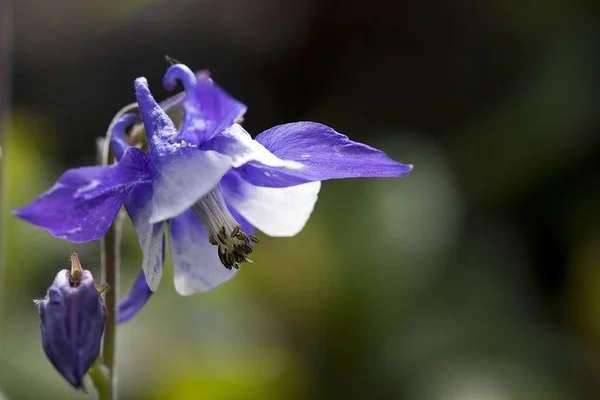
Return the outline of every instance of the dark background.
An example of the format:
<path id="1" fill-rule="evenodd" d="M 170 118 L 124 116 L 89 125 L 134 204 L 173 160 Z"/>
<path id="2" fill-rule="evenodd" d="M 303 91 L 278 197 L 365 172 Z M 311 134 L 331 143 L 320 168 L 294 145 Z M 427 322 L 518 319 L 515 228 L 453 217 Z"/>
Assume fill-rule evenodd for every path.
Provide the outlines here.
<path id="1" fill-rule="evenodd" d="M 262 238 L 253 264 L 245 267 L 235 280 L 207 294 L 187 298 L 176 296 L 167 273 L 158 292 L 139 316 L 119 330 L 120 391 L 122 399 L 502 399 L 595 399 L 600 391 L 600 134 L 600 2 L 569 0 L 504 1 L 214 0 L 128 1 L 14 0 L 12 6 L 12 101 L 3 152 L 3 242 L 2 317 L 0 324 L 0 390 L 11 399 L 61 399 L 77 397 L 47 362 L 41 349 L 37 312 L 30 299 L 43 297 L 57 270 L 67 267 L 70 251 L 78 252 L 85 267 L 98 272 L 98 243 L 69 244 L 10 217 L 10 209 L 27 203 L 53 183 L 65 169 L 95 163 L 95 137 L 102 136 L 115 112 L 134 100 L 133 79 L 146 75 L 157 99 L 169 95 L 160 85 L 167 54 L 195 69 L 209 69 L 216 82 L 250 107 L 243 124 L 253 136 L 276 124 L 301 120 L 317 120 L 416 168 L 403 179 L 324 182 L 316 209 L 304 231 L 294 238 Z M 121 292 L 125 291 L 139 269 L 141 255 L 131 228 L 127 227 Z"/>

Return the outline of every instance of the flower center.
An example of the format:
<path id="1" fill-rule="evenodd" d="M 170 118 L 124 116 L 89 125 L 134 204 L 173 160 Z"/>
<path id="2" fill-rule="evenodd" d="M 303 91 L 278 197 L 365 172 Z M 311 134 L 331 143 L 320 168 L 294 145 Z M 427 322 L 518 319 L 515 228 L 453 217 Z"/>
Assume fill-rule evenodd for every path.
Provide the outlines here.
<path id="1" fill-rule="evenodd" d="M 218 186 L 199 200 L 192 208 L 201 219 L 208 232 L 209 238 L 209 242 L 213 245 L 218 246 L 218 255 L 220 260 L 225 267 L 230 270 L 233 268 L 238 269 L 241 263 L 248 262 L 252 262 L 249 257 L 253 249 L 251 243 L 259 243 L 258 238 L 252 235 L 247 235 L 233 217 L 229 211 Z"/>

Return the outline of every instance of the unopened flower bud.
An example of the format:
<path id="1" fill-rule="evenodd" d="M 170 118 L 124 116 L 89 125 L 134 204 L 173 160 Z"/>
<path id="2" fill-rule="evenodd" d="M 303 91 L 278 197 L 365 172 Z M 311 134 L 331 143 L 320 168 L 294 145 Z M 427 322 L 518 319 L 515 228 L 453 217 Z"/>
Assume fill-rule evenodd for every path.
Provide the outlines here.
<path id="1" fill-rule="evenodd" d="M 92 364 L 99 355 L 101 342 L 107 315 L 107 309 L 90 272 L 82 269 L 76 254 L 74 252 L 71 257 L 72 270 L 63 269 L 57 274 L 53 284 L 48 290 L 46 297 L 38 303 L 41 320 L 41 329 L 43 348 L 50 361 L 69 383 L 77 389 L 83 389 L 83 378 Z"/>

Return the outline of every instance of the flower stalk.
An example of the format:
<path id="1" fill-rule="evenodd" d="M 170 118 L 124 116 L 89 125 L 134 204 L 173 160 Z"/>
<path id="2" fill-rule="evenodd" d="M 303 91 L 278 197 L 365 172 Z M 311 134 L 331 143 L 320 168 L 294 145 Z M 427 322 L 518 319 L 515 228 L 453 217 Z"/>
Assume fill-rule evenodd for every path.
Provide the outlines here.
<path id="1" fill-rule="evenodd" d="M 101 273 L 102 281 L 110 289 L 106 291 L 104 299 L 107 309 L 107 317 L 101 355 L 102 364 L 106 370 L 102 372 L 103 378 L 100 382 L 92 376 L 100 400 L 117 400 L 116 349 L 116 335 L 118 295 L 118 286 L 120 262 L 120 249 L 122 218 L 118 215 L 115 219 L 105 235 L 101 240 Z M 136 108 L 137 104 L 133 103 L 120 110 L 114 118 L 106 134 L 102 154 L 102 165 L 106 166 L 113 162 L 114 158 L 110 144 L 112 124 L 124 114 Z M 100 370 L 102 366 L 95 366 L 96 372 Z"/>
<path id="2" fill-rule="evenodd" d="M 4 206 L 3 202 L 4 198 L 3 182 L 4 178 L 3 169 L 4 160 L 2 155 L 5 139 L 8 133 L 8 123 L 7 123 L 11 89 L 10 84 L 11 80 L 9 79 L 11 67 L 12 43 L 12 37 L 11 4 L 10 0 L 0 0 L 0 213 L 4 212 Z M 6 263 L 6 251 L 4 239 L 4 226 L 3 221 L 0 221 L 0 293 L 7 293 L 3 290 L 2 285 L 4 281 L 4 266 Z M 0 306 L 0 320 L 2 317 L 3 309 Z M 0 303 L 4 300 L 0 294 Z"/>
<path id="3" fill-rule="evenodd" d="M 96 390 L 98 394 L 98 399 L 110 399 L 112 395 L 111 390 L 112 390 L 112 386 L 110 377 L 110 373 L 105 365 L 101 363 L 98 358 L 91 367 L 88 373 Z"/>
<path id="4" fill-rule="evenodd" d="M 101 242 L 101 253 L 102 281 L 106 283 L 111 289 L 106 292 L 105 299 L 105 303 L 108 311 L 102 348 L 102 363 L 107 369 L 107 374 L 106 381 L 103 388 L 96 387 L 100 400 L 116 400 L 116 365 L 115 361 L 116 351 L 116 315 L 118 275 L 119 267 L 119 240 L 120 236 L 119 232 L 120 218 L 116 218 Z"/>

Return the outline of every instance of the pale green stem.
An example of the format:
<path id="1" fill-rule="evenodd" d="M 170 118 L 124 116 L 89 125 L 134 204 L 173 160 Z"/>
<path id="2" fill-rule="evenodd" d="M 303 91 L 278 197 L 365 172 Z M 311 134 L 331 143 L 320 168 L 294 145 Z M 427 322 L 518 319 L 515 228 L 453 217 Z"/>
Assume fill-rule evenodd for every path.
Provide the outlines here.
<path id="1" fill-rule="evenodd" d="M 106 382 L 107 387 L 97 388 L 100 400 L 117 400 L 116 348 L 116 329 L 118 298 L 118 287 L 120 256 L 121 224 L 122 219 L 119 213 L 107 233 L 101 241 L 101 255 L 102 283 L 108 285 L 109 289 L 105 295 L 105 302 L 107 309 L 107 319 L 104 334 L 101 358 L 103 365 L 106 369 Z M 114 157 L 110 148 L 110 137 L 111 133 L 110 128 L 116 120 L 126 113 L 136 108 L 137 104 L 133 103 L 120 110 L 113 119 L 105 137 L 104 148 L 102 154 L 102 164 L 107 165 L 112 162 Z"/>
<path id="2" fill-rule="evenodd" d="M 88 372 L 94 386 L 98 394 L 98 399 L 110 399 L 112 395 L 111 390 L 110 370 L 97 359 L 92 366 Z"/>
<path id="3" fill-rule="evenodd" d="M 5 271 L 6 244 L 4 240 L 5 222 L 1 216 L 7 213 L 4 202 L 7 196 L 3 189 L 4 178 L 3 167 L 4 162 L 2 152 L 6 153 L 4 146 L 6 132 L 8 129 L 8 111 L 10 100 L 10 78 L 12 47 L 12 20 L 11 5 L 9 0 L 0 0 L 0 305 L 6 304 L 6 299 L 3 299 L 3 293 L 5 297 L 7 290 L 3 290 L 2 286 L 4 281 Z M 3 318 L 2 306 L 0 308 L 0 325 Z"/>

